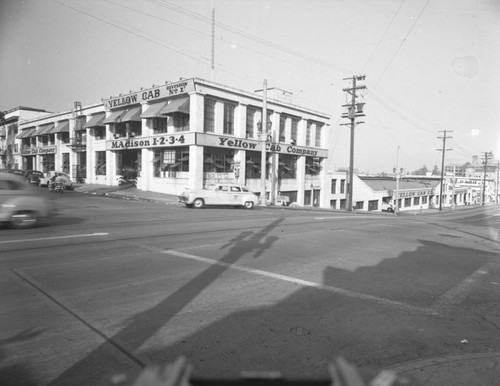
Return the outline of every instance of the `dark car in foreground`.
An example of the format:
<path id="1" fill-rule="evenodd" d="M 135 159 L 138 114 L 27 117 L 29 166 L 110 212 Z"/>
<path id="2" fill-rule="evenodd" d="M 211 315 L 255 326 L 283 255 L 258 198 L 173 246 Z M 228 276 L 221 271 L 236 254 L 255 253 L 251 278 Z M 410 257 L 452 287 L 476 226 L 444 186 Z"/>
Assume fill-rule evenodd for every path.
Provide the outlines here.
<path id="1" fill-rule="evenodd" d="M 24 178 L 25 176 L 25 181 L 34 185 L 38 185 L 41 177 L 42 179 L 44 176 L 43 172 L 35 170 L 27 170 L 25 173 Z"/>
<path id="2" fill-rule="evenodd" d="M 5 223 L 14 228 L 27 228 L 37 225 L 41 219 L 47 218 L 53 215 L 54 213 L 51 203 L 44 196 L 37 194 L 36 189 L 26 183 L 23 177 L 8 173 L 0 173 L 0 223 Z"/>

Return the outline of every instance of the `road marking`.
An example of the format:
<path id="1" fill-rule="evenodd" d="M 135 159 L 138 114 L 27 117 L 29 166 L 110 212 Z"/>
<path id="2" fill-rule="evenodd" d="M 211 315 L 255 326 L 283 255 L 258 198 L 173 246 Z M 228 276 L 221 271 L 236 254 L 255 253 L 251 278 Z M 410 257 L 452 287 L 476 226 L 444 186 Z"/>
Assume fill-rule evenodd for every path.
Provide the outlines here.
<path id="1" fill-rule="evenodd" d="M 457 285 L 442 295 L 432 307 L 437 313 L 442 313 L 452 307 L 460 304 L 473 289 L 477 286 L 479 281 L 487 274 L 500 268 L 500 262 L 496 260 L 492 260 L 479 268 Z"/>
<path id="2" fill-rule="evenodd" d="M 365 294 L 332 286 L 284 275 L 258 269 L 232 264 L 221 262 L 217 260 L 187 253 L 175 250 L 168 250 L 147 246 L 142 247 L 160 253 L 167 254 L 182 258 L 200 262 L 211 265 L 217 265 L 243 272 L 271 278 L 299 285 L 306 287 L 310 287 L 361 300 L 373 301 L 383 305 L 392 307 L 409 312 L 413 312 L 431 314 L 435 314 L 435 310 L 410 305 L 403 303 Z"/>
<path id="3" fill-rule="evenodd" d="M 0 244 L 19 243 L 25 242 L 40 241 L 52 240 L 63 239 L 73 238 L 90 237 L 105 236 L 110 234 L 108 233 L 92 233 L 90 234 L 83 234 L 69 235 L 63 236 L 45 237 L 41 238 L 23 239 L 17 239 L 13 240 L 1 241 Z"/>

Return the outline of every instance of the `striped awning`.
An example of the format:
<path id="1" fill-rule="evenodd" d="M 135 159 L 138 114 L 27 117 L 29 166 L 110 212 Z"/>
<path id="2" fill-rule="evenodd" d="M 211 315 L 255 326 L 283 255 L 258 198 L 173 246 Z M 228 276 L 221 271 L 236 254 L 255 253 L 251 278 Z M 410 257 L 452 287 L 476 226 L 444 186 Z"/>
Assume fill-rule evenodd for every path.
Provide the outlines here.
<path id="1" fill-rule="evenodd" d="M 164 115 L 169 115 L 178 112 L 186 114 L 190 114 L 190 106 L 189 97 L 184 97 L 186 98 L 181 98 L 172 100 L 164 109 L 162 109 L 160 113 Z"/>
<path id="2" fill-rule="evenodd" d="M 122 117 L 120 118 L 120 122 L 138 121 L 139 122 L 141 121 L 141 117 L 142 107 L 140 106 L 136 106 L 138 107 L 133 107 L 128 109 Z"/>
<path id="3" fill-rule="evenodd" d="M 65 121 L 61 121 L 57 122 L 54 128 L 50 133 L 57 133 L 68 132 L 69 134 L 69 121 L 67 120 L 63 120 Z"/>
<path id="4" fill-rule="evenodd" d="M 158 103 L 150 105 L 146 111 L 142 114 L 141 113 L 141 118 L 150 118 L 161 117 L 165 118 L 166 117 L 162 115 L 161 111 L 167 106 L 168 102 L 164 102 L 162 103 Z"/>
<path id="5" fill-rule="evenodd" d="M 36 136 L 47 135 L 53 130 L 55 125 L 54 123 L 50 123 L 42 126 L 40 128 L 36 134 Z"/>
<path id="6" fill-rule="evenodd" d="M 93 114 L 90 119 L 84 126 L 84 128 L 89 128 L 99 126 L 104 126 L 105 114 L 104 112 L 101 113 Z"/>
<path id="7" fill-rule="evenodd" d="M 32 134 L 35 133 L 36 129 L 37 128 L 28 128 L 26 129 L 25 129 L 18 134 L 16 138 L 20 139 L 24 138 L 28 138 L 34 135 Z"/>
<path id="8" fill-rule="evenodd" d="M 119 119 L 125 114 L 127 110 L 125 109 L 121 109 L 119 110 L 112 111 L 110 115 L 106 118 L 103 121 L 104 124 L 108 124 L 122 121 Z"/>

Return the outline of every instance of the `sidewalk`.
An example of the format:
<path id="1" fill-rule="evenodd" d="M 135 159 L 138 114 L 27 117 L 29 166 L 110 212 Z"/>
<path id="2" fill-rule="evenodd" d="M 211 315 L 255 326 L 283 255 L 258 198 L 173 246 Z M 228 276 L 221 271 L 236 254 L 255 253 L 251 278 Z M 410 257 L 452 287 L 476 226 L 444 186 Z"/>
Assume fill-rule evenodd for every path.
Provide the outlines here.
<path id="1" fill-rule="evenodd" d="M 178 199 L 176 195 L 167 194 L 141 190 L 131 185 L 114 186 L 91 184 L 83 184 L 81 185 L 75 186 L 74 191 L 86 194 L 99 195 L 114 198 L 118 198 L 127 200 L 151 202 L 153 203 L 169 205 L 178 205 Z"/>

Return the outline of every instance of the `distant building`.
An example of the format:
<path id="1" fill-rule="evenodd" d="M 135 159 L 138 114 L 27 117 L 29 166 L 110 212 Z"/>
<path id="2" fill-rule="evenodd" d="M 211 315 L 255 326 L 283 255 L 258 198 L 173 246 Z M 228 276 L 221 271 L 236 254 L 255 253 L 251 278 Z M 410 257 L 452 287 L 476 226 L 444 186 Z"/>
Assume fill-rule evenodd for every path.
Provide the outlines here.
<path id="1" fill-rule="evenodd" d="M 441 206 L 446 207 L 482 204 L 483 185 L 483 179 L 474 177 L 447 177 L 443 179 L 443 191 L 441 195 L 441 180 L 439 176 L 416 176 L 406 175 L 401 178 L 398 183 L 394 177 L 371 177 L 354 175 L 353 198 L 353 210 L 380 211 L 396 208 L 396 203 L 400 211 L 415 210 L 425 210 L 439 207 L 441 196 L 443 200 Z M 348 172 L 336 172 L 328 171 L 327 178 L 330 189 L 329 196 L 330 208 L 344 210 L 346 209 L 348 185 Z M 494 202 L 497 193 L 495 180 L 487 179 L 485 191 L 485 203 Z"/>
<path id="2" fill-rule="evenodd" d="M 2 113 L 3 116 L 0 120 L 0 169 L 19 169 L 23 167 L 20 159 L 18 156 L 19 152 L 19 142 L 15 140 L 18 133 L 19 127 L 24 121 L 49 114 L 46 110 L 28 107 L 20 106 Z"/>

